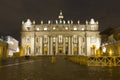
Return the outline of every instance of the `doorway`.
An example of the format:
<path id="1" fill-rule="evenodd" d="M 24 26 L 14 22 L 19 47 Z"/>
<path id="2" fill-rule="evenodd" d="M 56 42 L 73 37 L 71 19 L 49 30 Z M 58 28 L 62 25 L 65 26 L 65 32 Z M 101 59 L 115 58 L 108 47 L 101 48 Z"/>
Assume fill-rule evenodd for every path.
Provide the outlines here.
<path id="1" fill-rule="evenodd" d="M 61 54 L 63 53 L 63 49 L 64 48 L 60 47 L 58 49 L 58 54 L 62 55 Z"/>

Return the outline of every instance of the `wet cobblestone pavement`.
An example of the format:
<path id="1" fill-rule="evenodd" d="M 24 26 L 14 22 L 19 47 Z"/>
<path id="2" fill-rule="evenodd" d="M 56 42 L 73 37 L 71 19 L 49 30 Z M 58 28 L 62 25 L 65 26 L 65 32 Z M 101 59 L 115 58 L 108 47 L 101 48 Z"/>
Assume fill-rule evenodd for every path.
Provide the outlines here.
<path id="1" fill-rule="evenodd" d="M 10 63 L 4 62 L 4 64 L 1 64 L 0 67 L 0 80 L 120 80 L 120 67 L 92 67 L 82 66 L 71 62 L 65 59 L 63 58 L 65 57 L 57 57 L 55 63 L 51 63 L 51 58 L 49 57 L 45 57 L 47 58 L 42 58 L 26 60 L 15 62 Z"/>

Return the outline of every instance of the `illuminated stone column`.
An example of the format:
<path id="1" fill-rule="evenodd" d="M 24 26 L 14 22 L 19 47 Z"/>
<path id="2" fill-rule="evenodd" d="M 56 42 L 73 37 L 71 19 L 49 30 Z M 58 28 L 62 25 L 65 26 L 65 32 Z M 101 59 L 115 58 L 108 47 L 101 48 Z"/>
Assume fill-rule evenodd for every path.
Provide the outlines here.
<path id="1" fill-rule="evenodd" d="M 58 52 L 58 37 L 56 37 L 56 55 Z"/>
<path id="2" fill-rule="evenodd" d="M 78 55 L 81 55 L 81 37 L 78 37 Z"/>
<path id="3" fill-rule="evenodd" d="M 65 44 L 65 37 L 63 37 L 63 52 L 65 55 L 65 49 L 66 45 Z"/>
<path id="4" fill-rule="evenodd" d="M 40 37 L 40 55 L 44 54 L 43 53 L 43 39 L 44 38 Z"/>
<path id="5" fill-rule="evenodd" d="M 48 39 L 48 45 L 47 48 L 48 46 L 47 55 L 49 55 L 49 54 L 49 35 L 47 39 Z"/>
<path id="6" fill-rule="evenodd" d="M 86 44 L 85 48 L 86 46 L 86 50 L 85 53 L 86 51 L 85 55 L 89 56 L 93 55 L 91 53 L 91 48 L 90 37 L 86 37 L 86 43 L 84 44 Z"/>
<path id="7" fill-rule="evenodd" d="M 53 55 L 53 40 L 51 35 L 50 40 L 50 54 Z"/>
<path id="8" fill-rule="evenodd" d="M 72 41 L 71 42 L 72 46 L 71 50 L 72 49 L 72 56 L 74 54 L 74 50 L 73 49 L 74 49 L 73 40 L 73 35 L 72 37 Z"/>
<path id="9" fill-rule="evenodd" d="M 51 36 L 49 36 L 49 55 L 51 55 Z"/>
<path id="10" fill-rule="evenodd" d="M 68 55 L 71 55 L 71 37 L 69 35 L 68 44 Z"/>

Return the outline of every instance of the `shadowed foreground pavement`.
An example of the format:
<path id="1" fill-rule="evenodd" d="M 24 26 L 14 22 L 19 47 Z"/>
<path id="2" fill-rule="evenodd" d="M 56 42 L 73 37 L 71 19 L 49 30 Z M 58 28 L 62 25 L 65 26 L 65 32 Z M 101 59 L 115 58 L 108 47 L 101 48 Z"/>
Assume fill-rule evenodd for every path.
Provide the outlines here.
<path id="1" fill-rule="evenodd" d="M 58 57 L 57 56 L 56 61 L 55 63 L 51 63 L 51 58 L 49 57 L 45 57 L 43 58 L 42 58 L 26 60 L 22 62 L 13 63 L 6 65 L 8 64 L 4 65 L 0 65 L 0 80 L 120 80 L 120 76 L 119 78 L 120 72 L 120 67 L 92 67 L 82 66 L 71 62 L 67 60 L 63 57 Z"/>

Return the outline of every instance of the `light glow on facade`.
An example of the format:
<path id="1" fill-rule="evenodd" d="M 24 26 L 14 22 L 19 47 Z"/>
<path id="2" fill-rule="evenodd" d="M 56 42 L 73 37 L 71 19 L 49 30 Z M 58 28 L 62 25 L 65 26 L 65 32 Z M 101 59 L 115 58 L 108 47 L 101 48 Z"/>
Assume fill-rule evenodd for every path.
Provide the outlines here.
<path id="1" fill-rule="evenodd" d="M 47 28 L 44 28 L 44 30 L 47 30 Z"/>
<path id="2" fill-rule="evenodd" d="M 39 25 L 33 24 L 29 19 L 29 24 L 32 25 L 28 27 L 31 29 L 27 30 L 26 27 L 26 23 L 28 24 L 28 22 L 25 22 L 23 25 L 22 23 L 21 42 L 22 40 L 21 46 L 26 50 L 24 50 L 25 55 L 59 55 L 88 55 L 86 56 L 94 55 L 96 54 L 96 50 L 99 49 L 101 42 L 98 28 L 99 30 L 98 22 L 94 22 L 96 21 L 93 19 L 90 20 L 90 22 L 88 22 L 85 24 L 81 24 L 80 21 L 77 21 L 78 24 L 73 24 L 76 23 L 71 20 L 64 20 L 64 17 L 62 12 L 59 13 L 61 14 L 57 17 L 60 19 L 54 21 L 50 21 L 49 19 L 48 23 L 43 23 Z M 36 27 L 40 29 L 36 31 L 33 29 L 36 28 Z M 25 46 L 28 45 L 30 46 Z M 27 38 L 27 42 L 26 40 Z"/>

